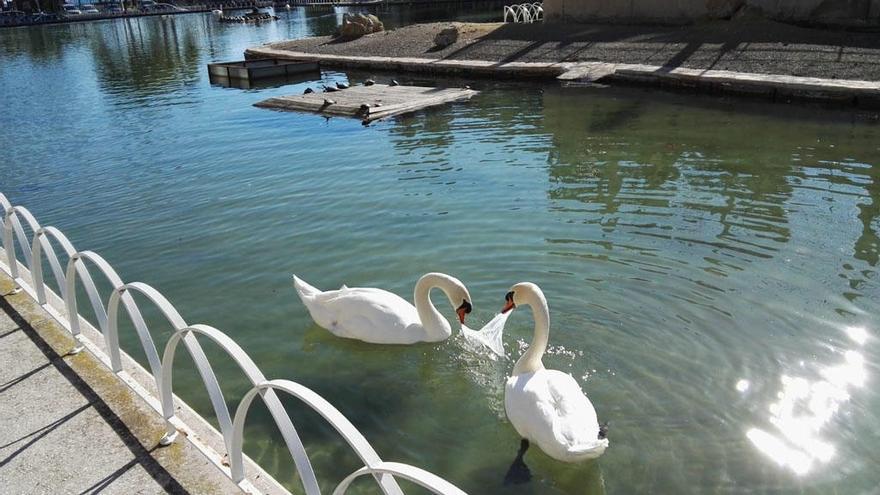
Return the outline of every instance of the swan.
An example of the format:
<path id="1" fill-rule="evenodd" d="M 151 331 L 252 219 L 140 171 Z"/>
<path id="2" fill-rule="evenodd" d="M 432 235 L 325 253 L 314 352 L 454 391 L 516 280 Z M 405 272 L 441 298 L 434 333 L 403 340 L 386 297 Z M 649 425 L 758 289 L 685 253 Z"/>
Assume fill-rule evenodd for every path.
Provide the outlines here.
<path id="1" fill-rule="evenodd" d="M 533 340 L 526 352 L 519 358 L 505 386 L 505 411 L 508 418 L 522 439 L 520 450 L 508 476 L 509 481 L 517 482 L 529 480 L 528 469 L 521 459 L 531 442 L 536 443 L 542 451 L 554 459 L 565 462 L 577 462 L 596 458 L 603 454 L 608 445 L 605 428 L 599 425 L 594 407 L 573 377 L 560 371 L 545 369 L 542 361 L 549 339 L 549 309 L 543 293 L 537 285 L 527 282 L 514 285 L 506 295 L 502 314 L 519 306 L 526 305 L 532 308 L 535 323 Z M 517 477 L 517 469 L 521 476 Z"/>
<path id="2" fill-rule="evenodd" d="M 294 286 L 300 298 L 317 324 L 339 337 L 355 339 L 371 343 L 386 344 L 411 344 L 419 342 L 438 342 L 449 338 L 452 332 L 449 322 L 434 306 L 430 299 L 430 291 L 437 287 L 444 292 L 455 309 L 460 322 L 464 324 L 465 316 L 472 311 L 471 298 L 467 289 L 458 279 L 442 273 L 428 273 L 421 277 L 416 284 L 414 292 L 414 306 L 396 294 L 376 288 L 349 288 L 343 285 L 339 290 L 321 291 L 293 275 Z"/>

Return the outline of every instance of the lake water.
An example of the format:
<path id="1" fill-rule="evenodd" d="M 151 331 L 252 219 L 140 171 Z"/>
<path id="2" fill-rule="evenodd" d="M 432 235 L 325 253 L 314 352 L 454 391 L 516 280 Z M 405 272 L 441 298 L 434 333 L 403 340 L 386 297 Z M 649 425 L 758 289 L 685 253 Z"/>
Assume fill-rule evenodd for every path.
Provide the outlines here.
<path id="1" fill-rule="evenodd" d="M 209 84 L 205 63 L 239 59 L 244 49 L 262 42 L 331 32 L 342 11 L 294 10 L 272 25 L 221 25 L 201 14 L 0 30 L 0 192 L 67 234 L 78 248 L 101 252 L 127 281 L 145 281 L 161 290 L 191 323 L 210 323 L 234 337 L 269 377 L 294 379 L 321 393 L 358 426 L 384 459 L 405 462 L 433 471 L 473 494 L 879 493 L 880 480 L 880 368 L 878 264 L 880 244 L 880 126 L 846 111 L 640 90 L 468 81 L 483 92 L 472 100 L 377 123 L 264 110 L 251 105 L 267 97 L 301 92 L 316 81 L 252 90 L 229 89 Z M 551 307 L 551 348 L 544 363 L 574 375 L 610 427 L 610 448 L 596 463 L 563 465 L 533 449 L 525 456 L 535 478 L 527 485 L 505 487 L 500 483 L 520 441 L 503 412 L 503 382 L 532 335 L 531 313 L 521 308 L 509 319 L 504 336 L 508 359 L 493 360 L 469 352 L 459 336 L 440 344 L 388 347 L 337 339 L 314 325 L 292 289 L 291 272 L 325 290 L 343 285 L 386 287 L 409 299 L 418 276 L 432 270 L 449 272 L 468 284 L 475 305 L 468 324 L 478 329 L 499 310 L 510 284 L 530 280 L 542 286 Z M 327 491 L 358 463 L 318 418 L 287 400 Z M 298 490 L 291 460 L 262 405 L 248 418 L 246 450 L 291 489 Z M 221 354 L 205 343 L 232 407 L 247 387 L 243 375 Z M 183 359 L 174 389 L 209 418 L 212 409 L 199 380 Z M 324 71 L 323 82 L 360 81 L 371 74 Z M 423 18 L 406 10 L 384 13 L 392 26 Z M 373 74 L 416 84 L 463 84 L 459 81 L 427 81 L 404 74 Z M 153 336 L 163 346 L 171 329 L 157 324 Z M 138 357 L 136 337 L 128 330 L 123 344 Z M 475 9 L 472 18 L 498 17 Z"/>

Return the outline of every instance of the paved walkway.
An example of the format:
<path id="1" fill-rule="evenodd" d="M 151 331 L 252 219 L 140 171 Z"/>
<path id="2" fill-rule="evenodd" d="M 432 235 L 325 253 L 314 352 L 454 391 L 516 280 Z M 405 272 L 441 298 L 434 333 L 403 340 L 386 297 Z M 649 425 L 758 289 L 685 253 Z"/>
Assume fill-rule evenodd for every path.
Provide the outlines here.
<path id="1" fill-rule="evenodd" d="M 270 44 L 271 48 L 291 51 L 333 55 L 480 61 L 499 63 L 547 63 L 598 62 L 655 66 L 670 70 L 679 68 L 836 79 L 880 81 L 880 33 L 819 30 L 760 20 L 701 22 L 691 26 L 603 25 L 543 23 L 527 24 L 477 24 L 459 23 L 460 34 L 457 42 L 443 49 L 434 48 L 434 35 L 451 23 L 417 24 L 344 42 L 322 37 L 283 41 Z"/>
<path id="2" fill-rule="evenodd" d="M 61 356 L 40 335 L 45 322 L 28 317 L 29 324 L 5 298 L 0 300 L 0 491 L 4 494 L 76 494 L 235 493 L 239 490 L 201 455 L 187 451 L 186 441 L 164 448 L 155 446 L 161 434 L 161 418 L 154 413 L 155 421 L 130 420 L 146 413 L 129 399 L 114 392 L 113 406 L 109 404 L 70 366 L 85 367 L 93 357 L 84 352 L 76 356 Z M 94 376 L 104 375 L 105 384 L 96 386 L 104 395 L 115 387 L 125 388 L 109 371 L 97 368 Z"/>

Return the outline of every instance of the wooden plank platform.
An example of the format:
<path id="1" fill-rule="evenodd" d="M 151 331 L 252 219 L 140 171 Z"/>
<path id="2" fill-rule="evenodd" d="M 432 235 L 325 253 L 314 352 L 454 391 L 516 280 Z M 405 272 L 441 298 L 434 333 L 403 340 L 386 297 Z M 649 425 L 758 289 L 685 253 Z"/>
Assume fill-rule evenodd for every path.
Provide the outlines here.
<path id="1" fill-rule="evenodd" d="M 300 95 L 292 95 L 272 98 L 256 103 L 257 107 L 294 111 L 307 111 L 330 115 L 338 115 L 359 118 L 367 122 L 391 116 L 410 112 L 454 101 L 468 99 L 479 93 L 468 88 L 441 88 L 412 86 L 375 84 L 370 86 L 359 85 L 333 92 L 319 92 Z"/>

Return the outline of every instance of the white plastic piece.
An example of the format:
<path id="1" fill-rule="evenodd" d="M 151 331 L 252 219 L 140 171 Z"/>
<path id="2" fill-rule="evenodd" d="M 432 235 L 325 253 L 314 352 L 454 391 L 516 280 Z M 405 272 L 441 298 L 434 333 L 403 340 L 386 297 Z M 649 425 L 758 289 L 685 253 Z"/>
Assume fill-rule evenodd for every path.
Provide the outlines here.
<path id="1" fill-rule="evenodd" d="M 173 433 L 167 433 L 159 440 L 159 445 L 163 446 L 167 446 L 172 444 L 177 438 L 180 433 L 175 429 Z"/>

